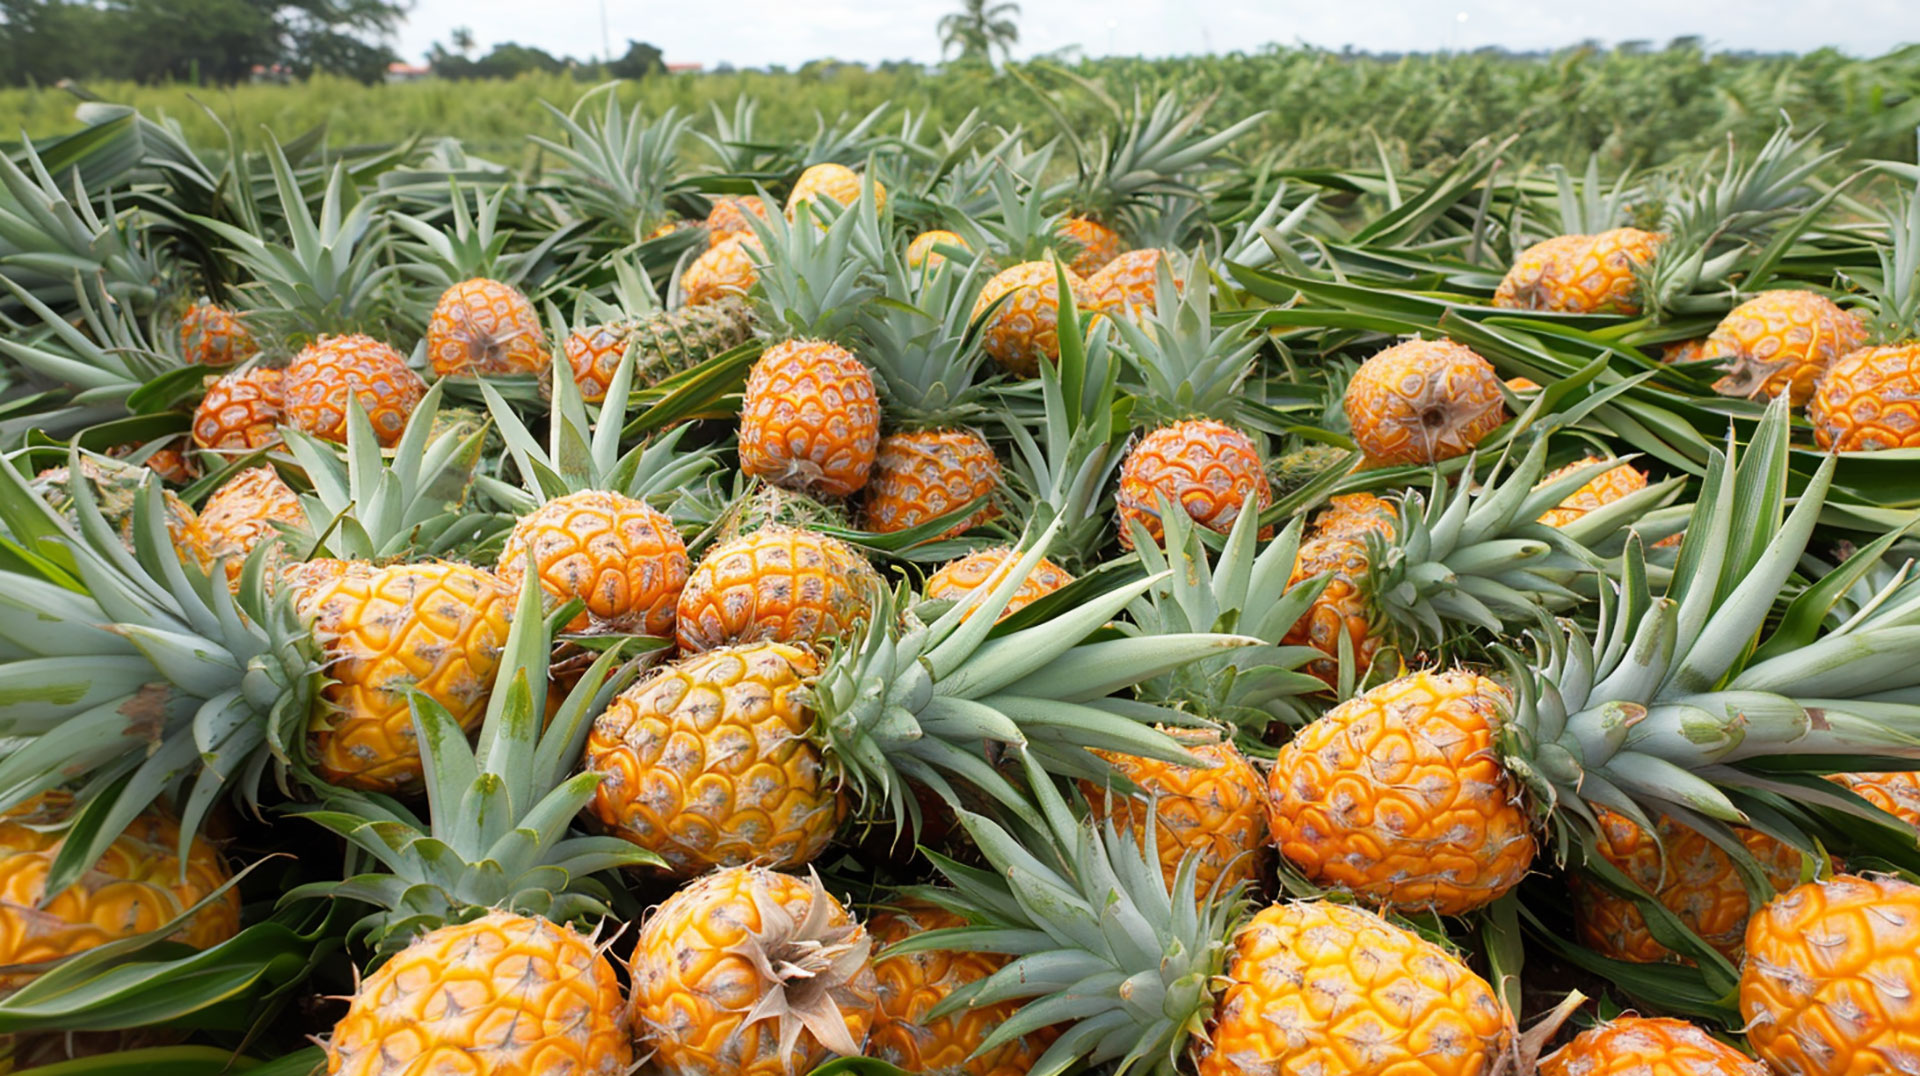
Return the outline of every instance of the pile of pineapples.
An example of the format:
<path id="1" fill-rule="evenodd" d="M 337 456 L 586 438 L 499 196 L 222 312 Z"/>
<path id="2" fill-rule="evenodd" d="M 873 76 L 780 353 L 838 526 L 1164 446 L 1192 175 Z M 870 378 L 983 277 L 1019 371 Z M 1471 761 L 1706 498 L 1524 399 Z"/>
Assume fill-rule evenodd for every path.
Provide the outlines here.
<path id="1" fill-rule="evenodd" d="M 1489 144 L 1416 175 L 1273 168 L 1232 154 L 1259 115 L 1225 125 L 1175 97 L 1112 107 L 1105 132 L 827 123 L 801 143 L 755 129 L 750 101 L 697 132 L 685 118 L 622 113 L 609 93 L 563 115 L 532 170 L 477 160 L 451 141 L 340 151 L 319 138 L 205 150 L 131 111 L 89 105 L 81 133 L 0 162 L 0 576 L 0 1026 L 12 1068 L 70 1072 L 735 1074 L 1177 1072 L 1225 1076 L 1917 1073 L 1920 1057 L 1920 592 L 1909 537 L 1920 501 L 1920 229 L 1911 168 L 1862 166 L 1800 134 L 1605 182 Z"/>

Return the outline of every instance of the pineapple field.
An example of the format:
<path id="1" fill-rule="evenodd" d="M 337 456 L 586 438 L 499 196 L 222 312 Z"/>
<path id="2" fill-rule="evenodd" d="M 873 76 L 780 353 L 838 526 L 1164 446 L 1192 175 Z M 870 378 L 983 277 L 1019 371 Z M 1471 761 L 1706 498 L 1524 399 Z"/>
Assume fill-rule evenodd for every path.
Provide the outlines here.
<path id="1" fill-rule="evenodd" d="M 544 111 L 504 147 L 435 136 L 345 145 L 98 102 L 0 162 L 0 1040 L 8 1069 L 64 1076 L 399 1074 L 1451 1076 L 1855 1076 L 1920 1072 L 1920 388 L 1920 176 L 1910 143 L 1808 109 L 1646 160 L 1602 136 L 1275 143 L 1279 120 L 1241 97 L 1016 72 L 1027 114 L 890 109 L 770 123 L 751 98 L 689 114 L 595 90 Z"/>

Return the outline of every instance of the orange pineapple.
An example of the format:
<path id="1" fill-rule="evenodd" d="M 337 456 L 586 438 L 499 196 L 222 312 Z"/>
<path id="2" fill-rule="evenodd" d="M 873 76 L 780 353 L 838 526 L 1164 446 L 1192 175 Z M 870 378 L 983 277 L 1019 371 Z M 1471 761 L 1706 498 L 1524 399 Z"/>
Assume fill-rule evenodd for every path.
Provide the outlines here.
<path id="1" fill-rule="evenodd" d="M 193 415 L 192 442 L 201 449 L 224 451 L 237 454 L 273 446 L 280 442 L 279 426 L 284 414 L 282 371 L 273 368 L 253 367 L 234 371 L 212 381 Z"/>
<path id="2" fill-rule="evenodd" d="M 1088 217 L 1077 216 L 1061 219 L 1055 227 L 1055 235 L 1065 240 L 1072 255 L 1069 266 L 1078 276 L 1087 277 L 1101 270 L 1125 251 L 1125 243 L 1115 231 Z"/>
<path id="3" fill-rule="evenodd" d="M 681 652 L 691 654 L 722 646 L 763 641 L 817 645 L 845 636 L 870 615 L 874 596 L 883 588 L 878 576 L 861 555 L 843 542 L 814 532 L 794 528 L 771 526 L 712 546 L 694 568 L 680 596 L 675 615 L 677 639 Z"/>
<path id="4" fill-rule="evenodd" d="M 1342 704 L 1300 730 L 1276 757 L 1270 777 L 1270 825 L 1281 854 L 1315 884 L 1348 892 L 1374 905 L 1457 915 L 1485 905 L 1519 884 L 1537 849 L 1517 781 L 1504 769 L 1493 747 L 1504 689 L 1484 676 L 1465 671 L 1418 672 L 1380 686 Z"/>
<path id="5" fill-rule="evenodd" d="M 1637 274 L 1647 270 L 1666 235 L 1631 228 L 1618 228 L 1591 235 L 1563 235 L 1546 240 L 1524 250 L 1499 284 L 1492 302 L 1495 307 L 1586 314 L 1637 314 L 1641 307 Z"/>
<path id="6" fill-rule="evenodd" d="M 804 880 L 758 868 L 728 868 L 709 874 L 671 896 L 653 912 L 640 931 L 632 956 L 632 1022 L 639 1044 L 666 1071 L 717 1076 L 789 1076 L 812 1069 L 832 1053 L 857 1057 L 866 1041 L 878 1000 L 869 935 L 815 879 Z"/>
<path id="7" fill-rule="evenodd" d="M 1657 835 L 1651 835 L 1623 815 L 1597 807 L 1600 829 L 1594 850 L 1670 910 L 1696 934 L 1730 960 L 1738 962 L 1745 928 L 1752 910 L 1745 883 L 1729 856 L 1702 834 L 1663 815 L 1656 820 Z M 1679 958 L 1653 938 L 1638 907 L 1630 900 L 1577 876 L 1572 879 L 1576 923 L 1582 944 L 1614 959 L 1642 963 L 1668 962 Z M 1801 856 L 1796 850 L 1755 830 L 1737 826 L 1734 831 L 1765 872 L 1776 893 L 1785 890 L 1800 880 Z"/>
<path id="8" fill-rule="evenodd" d="M 541 1076 L 562 1072 L 575 1076 L 626 1076 L 633 1068 L 632 1031 L 615 969 L 595 940 L 542 918 L 497 910 L 470 921 L 443 926 L 422 934 L 359 983 L 347 1011 L 326 1043 L 327 1076 L 389 1076 L 396 1073 L 484 1072 L 492 1076 Z"/>
<path id="9" fill-rule="evenodd" d="M 1503 1070 L 1515 1039 L 1512 1017 L 1487 983 L 1445 950 L 1360 908 L 1320 901 L 1302 901 L 1268 906 L 1239 930 L 1225 974 L 1225 986 L 1206 1038 L 1195 1046 L 1198 1076 L 1255 1076 L 1270 1073 L 1449 1076 L 1487 1076 Z"/>
<path id="10" fill-rule="evenodd" d="M 1920 886 L 1889 876 L 1842 876 L 1798 886 L 1771 901 L 1748 924 L 1739 990 L 1740 1010 L 1750 1045 L 1775 1071 L 1794 1076 L 1876 1076 L 1897 1073 L 1920 1053 L 1920 1022 L 1914 1018 L 1915 953 L 1920 951 Z"/>
<path id="11" fill-rule="evenodd" d="M 883 534 L 909 529 L 995 493 L 1001 482 L 1001 465 L 992 448 L 981 435 L 969 429 L 939 429 L 894 433 L 879 441 L 875 465 L 865 491 L 865 527 Z M 951 538 L 992 520 L 1000 513 L 991 502 L 982 504 L 970 516 L 948 528 L 938 538 Z"/>
<path id="12" fill-rule="evenodd" d="M 739 453 L 741 472 L 796 490 L 843 498 L 863 488 L 874 465 L 879 435 L 880 411 L 871 372 L 847 350 L 824 340 L 791 340 L 768 347 L 750 370 L 741 405 Z"/>
<path id="13" fill-rule="evenodd" d="M 1149 802 L 1153 805 L 1157 856 L 1170 888 L 1183 857 L 1195 854 L 1198 891 L 1221 891 L 1243 883 L 1257 884 L 1264 877 L 1269 840 L 1265 781 L 1234 744 L 1209 731 L 1162 729 L 1186 745 L 1188 752 L 1210 766 L 1182 766 L 1158 760 L 1101 752 L 1117 774 L 1140 790 L 1132 795 L 1082 780 L 1081 785 L 1096 818 L 1113 819 L 1119 832 L 1132 832 L 1145 848 L 1144 826 Z"/>
<path id="14" fill-rule="evenodd" d="M 1151 310 L 1157 303 L 1158 265 L 1164 260 L 1168 262 L 1175 288 L 1185 290 L 1185 278 L 1178 258 L 1169 258 L 1162 250 L 1149 248 L 1129 251 L 1118 256 L 1087 278 L 1086 284 L 1092 308 L 1115 314 L 1128 308 Z"/>
<path id="15" fill-rule="evenodd" d="M 923 597 L 928 600 L 961 600 L 977 590 L 990 590 L 1005 578 L 1005 574 L 1018 560 L 1011 549 L 1001 547 L 978 551 L 948 563 L 929 576 L 923 588 Z M 1043 557 L 1015 593 L 998 619 L 1004 619 L 1037 600 L 1064 587 L 1073 581 L 1073 575 Z"/>
<path id="16" fill-rule="evenodd" d="M 489 573 L 459 564 L 439 562 L 400 565 L 361 572 L 347 572 L 299 594 L 300 609 L 312 619 L 315 640 L 321 645 L 328 679 L 309 727 L 309 752 L 319 774 L 332 783 L 365 790 L 392 792 L 414 788 L 422 771 L 408 699 L 411 691 L 422 691 L 446 709 L 464 729 L 471 730 L 481 719 L 506 637 L 514 595 Z"/>
<path id="17" fill-rule="evenodd" d="M 237 585 L 244 561 L 256 545 L 281 533 L 275 523 L 297 526 L 306 519 L 298 496 L 271 467 L 254 467 L 232 476 L 209 497 L 199 516 L 195 554 L 209 572 L 217 561 L 226 560 L 225 573 L 230 586 Z"/>
<path id="18" fill-rule="evenodd" d="M 187 362 L 212 366 L 226 366 L 245 361 L 258 353 L 259 347 L 251 332 L 237 313 L 229 309 L 203 300 L 193 305 L 183 314 L 179 326 L 180 352 Z"/>
<path id="19" fill-rule="evenodd" d="M 906 249 L 906 262 L 909 269 L 937 268 L 946 262 L 946 256 L 934 248 L 944 246 L 970 250 L 970 245 L 957 233 L 944 230 L 930 230 L 916 235 Z"/>
<path id="20" fill-rule="evenodd" d="M 436 374 L 440 376 L 488 376 L 542 374 L 552 361 L 537 313 L 525 295 L 511 285 L 484 278 L 474 278 L 452 285 L 441 297 L 434 310 L 427 334 L 426 352 Z"/>
<path id="21" fill-rule="evenodd" d="M 1350 533 L 1327 533 L 1302 543 L 1288 584 L 1289 588 L 1322 575 L 1330 576 L 1328 583 L 1299 622 L 1284 637 L 1283 644 L 1311 646 L 1330 656 L 1310 662 L 1305 670 L 1333 686 L 1338 686 L 1340 635 L 1347 635 L 1357 671 L 1366 672 L 1384 641 L 1375 624 L 1367 593 L 1369 562 L 1367 545 L 1358 531 Z M 1390 518 L 1380 525 L 1384 536 L 1393 537 L 1393 523 Z"/>
<path id="22" fill-rule="evenodd" d="M 928 1019 L 931 1009 L 960 988 L 990 976 L 1008 963 L 1008 957 L 979 952 L 925 951 L 875 961 L 879 1005 L 865 1053 L 909 1072 L 962 1076 L 1027 1076 L 1057 1032 L 1050 1028 L 1032 1032 L 977 1055 L 976 1050 L 999 1025 L 1013 1016 L 1017 1006 L 1007 1002 L 965 1009 L 937 1019 Z M 881 949 L 925 932 L 961 926 L 966 922 L 955 914 L 923 901 L 911 901 L 874 917 L 868 926 L 874 940 Z"/>
<path id="23" fill-rule="evenodd" d="M 785 209 L 785 216 L 790 221 L 795 219 L 799 205 L 824 197 L 844 207 L 853 206 L 860 198 L 862 186 L 861 176 L 842 164 L 827 162 L 809 166 L 797 179 L 789 195 Z M 876 179 L 874 183 L 875 209 L 883 209 L 887 201 L 886 187 Z M 816 210 L 815 219 L 820 219 Z"/>
<path id="24" fill-rule="evenodd" d="M 1413 340 L 1392 346 L 1365 361 L 1348 384 L 1342 404 L 1354 439 L 1372 465 L 1428 464 L 1466 454 L 1508 418 L 1500 380 L 1486 360 L 1468 348 L 1449 340 Z"/>
<path id="25" fill-rule="evenodd" d="M 731 296 L 742 296 L 752 290 L 758 279 L 758 263 L 765 258 L 762 244 L 756 235 L 747 234 L 730 237 L 715 244 L 688 264 L 680 277 L 680 287 L 687 307 L 696 307 L 716 302 Z"/>
<path id="26" fill-rule="evenodd" d="M 1912 826 L 1920 828 L 1920 771 L 1889 771 L 1832 774 L 1828 779 L 1843 785 L 1875 806 Z"/>
<path id="27" fill-rule="evenodd" d="M 981 337 L 984 351 L 1009 373 L 1019 377 L 1034 377 L 1042 361 L 1057 362 L 1059 355 L 1058 326 L 1059 286 L 1056 267 L 1052 261 L 1031 261 L 1005 269 L 989 280 L 974 303 L 973 318 L 977 318 L 1003 296 L 1009 296 L 982 328 Z M 1092 296 L 1079 275 L 1068 269 L 1065 276 L 1077 307 L 1084 310 L 1093 308 Z"/>
<path id="28" fill-rule="evenodd" d="M 689 878 L 716 867 L 804 865 L 825 850 L 847 809 L 840 782 L 814 739 L 813 716 L 805 704 L 806 679 L 819 671 L 817 661 L 807 649 L 773 642 L 709 650 L 680 660 L 621 692 L 595 721 L 585 752 L 585 769 L 603 775 L 589 809 L 607 831 L 662 856 L 674 877 Z"/>
<path id="29" fill-rule="evenodd" d="M 1766 291 L 1732 309 L 1701 345 L 1700 357 L 1724 360 L 1725 375 L 1712 385 L 1719 394 L 1751 398 L 1787 395 L 1794 406 L 1804 405 L 1814 392 L 1815 383 L 1833 361 L 1858 349 L 1866 340 L 1867 330 L 1857 317 L 1820 294 L 1803 290 Z"/>
<path id="30" fill-rule="evenodd" d="M 1682 1020 L 1624 1015 L 1577 1035 L 1571 1042 L 1540 1062 L 1539 1076 L 1770 1076 L 1768 1068 L 1698 1027 Z"/>
<path id="31" fill-rule="evenodd" d="M 1331 497 L 1327 506 L 1313 522 L 1313 537 L 1320 537 L 1340 535 L 1354 536 L 1376 531 L 1389 539 L 1394 536 L 1398 523 L 1398 511 L 1393 503 L 1372 493 L 1362 492 Z"/>
<path id="32" fill-rule="evenodd" d="M 344 445 L 347 438 L 348 399 L 357 397 L 382 447 L 392 447 L 401 437 L 408 419 L 427 392 L 426 384 L 395 349 L 370 337 L 357 335 L 323 336 L 300 352 L 288 367 L 285 375 L 286 415 L 292 426 L 320 439 Z"/>
<path id="33" fill-rule="evenodd" d="M 1834 361 L 1818 382 L 1807 412 L 1820 448 L 1851 452 L 1920 447 L 1920 342 L 1857 349 Z"/>
<path id="34" fill-rule="evenodd" d="M 748 217 L 757 217 L 762 220 L 768 219 L 769 212 L 765 202 L 757 197 L 723 196 L 714 199 L 704 224 L 708 234 L 708 247 L 713 248 L 731 237 L 754 234 Z"/>
<path id="35" fill-rule="evenodd" d="M 1541 516 L 1539 522 L 1557 528 L 1569 525 L 1586 514 L 1646 488 L 1648 476 L 1629 464 L 1623 463 L 1600 473 Z M 1589 456 L 1550 473 L 1540 481 L 1544 484 L 1603 461 L 1598 457 Z"/>
<path id="36" fill-rule="evenodd" d="M 587 607 L 569 623 L 567 631 L 672 636 L 674 609 L 690 570 L 683 540 L 669 519 L 643 502 L 611 492 L 587 490 L 552 499 L 517 522 L 504 543 L 495 574 L 510 589 L 517 593 L 524 577 L 527 553 L 531 550 L 544 592 L 555 606 L 580 596 Z"/>
<path id="37" fill-rule="evenodd" d="M 1151 431 L 1131 448 L 1122 463 L 1116 500 L 1122 547 L 1132 549 L 1133 538 L 1127 521 L 1138 521 L 1158 541 L 1164 531 L 1159 516 L 1161 498 L 1183 509 L 1197 523 L 1217 533 L 1226 534 L 1244 509 L 1264 510 L 1273 501 L 1271 488 L 1255 442 L 1241 431 L 1212 419 L 1179 421 Z M 1261 538 L 1271 537 L 1271 526 L 1262 529 Z"/>
<path id="38" fill-rule="evenodd" d="M 157 806 L 144 811 L 72 885 L 49 897 L 44 886 L 68 832 L 64 826 L 74 806 L 68 793 L 53 790 L 0 815 L 0 964 L 9 970 L 0 977 L 0 990 L 14 990 L 35 978 L 37 971 L 20 967 L 58 960 L 95 947 L 157 930 L 226 883 L 231 876 L 218 853 L 199 835 L 189 843 L 182 863 L 179 822 Z M 229 889 L 182 926 L 173 939 L 202 950 L 233 937 L 239 931 L 241 904 L 237 891 Z"/>

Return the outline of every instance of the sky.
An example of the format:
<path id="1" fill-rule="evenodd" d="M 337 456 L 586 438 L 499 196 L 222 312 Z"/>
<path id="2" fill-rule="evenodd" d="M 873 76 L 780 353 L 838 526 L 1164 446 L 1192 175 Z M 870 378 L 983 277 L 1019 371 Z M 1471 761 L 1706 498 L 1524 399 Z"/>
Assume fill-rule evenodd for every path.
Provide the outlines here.
<path id="1" fill-rule="evenodd" d="M 1078 44 L 1088 55 L 1175 55 L 1255 49 L 1272 42 L 1382 51 L 1427 51 L 1496 45 L 1516 49 L 1549 49 L 1586 40 L 1663 42 L 1680 35 L 1700 35 L 1712 49 L 1799 51 L 1830 45 L 1862 57 L 1920 40 L 1920 3 L 1915 0 L 1846 0 L 1843 18 L 1821 3 L 1804 0 L 1557 0 L 1099 0 L 1024 0 L 1017 58 Z M 896 59 L 939 60 L 936 24 L 959 0 L 597 0 L 416 0 L 395 45 L 404 58 L 417 62 L 435 41 L 449 43 L 454 27 L 471 28 L 481 52 L 507 40 L 578 58 L 599 57 L 605 39 L 619 55 L 630 37 L 660 46 L 669 62 L 730 63 L 739 67 L 794 66 L 819 57 L 868 62 Z"/>

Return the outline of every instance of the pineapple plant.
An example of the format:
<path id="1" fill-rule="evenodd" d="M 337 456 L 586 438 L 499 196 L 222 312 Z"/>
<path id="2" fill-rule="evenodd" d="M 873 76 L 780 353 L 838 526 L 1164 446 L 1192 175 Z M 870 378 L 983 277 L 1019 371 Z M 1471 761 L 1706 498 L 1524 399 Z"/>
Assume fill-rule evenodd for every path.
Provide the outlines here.
<path id="1" fill-rule="evenodd" d="M 1347 385 L 1342 404 L 1353 438 L 1371 465 L 1428 464 L 1470 454 L 1482 440 L 1508 420 L 1501 383 L 1489 362 L 1470 349 L 1452 341 L 1412 339 L 1390 347 L 1365 360 Z"/>
<path id="2" fill-rule="evenodd" d="M 1920 275 L 1920 183 L 1912 192 L 1898 191 L 1887 209 L 1891 243 L 1879 252 L 1880 278 L 1871 295 L 1872 307 L 1863 345 L 1836 357 L 1817 380 L 1807 414 L 1819 447 L 1842 452 L 1867 452 L 1920 445 L 1912 399 L 1920 379 Z"/>
<path id="3" fill-rule="evenodd" d="M 1915 1050 L 1915 1030 L 1907 1015 L 1910 980 L 1908 968 L 1920 928 L 1920 887 L 1896 877 L 1841 875 L 1795 887 L 1771 901 L 1749 922 L 1739 984 L 1739 1006 L 1753 1050 L 1775 1071 L 1803 1076 L 1833 1076 L 1872 1072 L 1895 1072 Z"/>
<path id="4" fill-rule="evenodd" d="M 985 1051 L 980 1046 L 999 1024 L 1012 1017 L 1017 1007 L 1008 1001 L 933 1018 L 928 1013 L 957 990 L 989 977 L 1009 963 L 1005 956 L 973 952 L 925 951 L 875 960 L 878 1003 L 867 1046 L 867 1055 L 912 1072 L 946 1073 L 955 1076 L 1025 1076 L 1053 1038 L 1052 1029 L 1038 1029 Z M 923 932 L 965 926 L 965 919 L 926 901 L 907 900 L 874 916 L 867 925 L 877 950 L 884 949 Z"/>
<path id="5" fill-rule="evenodd" d="M 143 468 L 91 454 L 79 454 L 78 473 L 89 486 L 92 496 L 105 521 L 117 529 L 123 545 L 131 551 L 135 547 L 134 530 L 136 506 L 141 498 L 146 472 Z M 169 539 L 176 549 L 190 554 L 201 540 L 201 530 L 198 514 L 172 491 L 164 491 L 165 524 Z M 72 524 L 78 521 L 69 489 L 73 482 L 74 468 L 70 465 L 43 469 L 31 480 L 34 490 Z"/>
<path id="6" fill-rule="evenodd" d="M 648 388 L 752 340 L 753 315 L 745 297 L 726 296 L 709 304 L 672 311 L 660 310 L 644 270 L 623 261 L 615 263 L 619 302 L 609 305 L 586 295 L 582 303 L 593 311 L 594 320 L 584 323 L 583 313 L 575 316 L 575 328 L 564 338 L 562 351 L 583 401 L 600 405 L 605 400 L 622 359 L 630 351 L 637 357 L 633 382 L 640 388 Z"/>
<path id="7" fill-rule="evenodd" d="M 947 263 L 947 256 L 938 248 L 945 247 L 971 253 L 972 248 L 963 237 L 954 232 L 942 229 L 935 229 L 916 234 L 907 246 L 905 255 L 907 268 L 911 270 L 935 270 Z"/>
<path id="8" fill-rule="evenodd" d="M 219 367 L 234 365 L 245 361 L 259 352 L 258 343 L 240 316 L 231 309 L 203 300 L 190 306 L 181 316 L 178 329 L 180 353 L 190 363 Z"/>
<path id="9" fill-rule="evenodd" d="M 279 426 L 286 418 L 283 371 L 270 367 L 254 366 L 241 368 L 211 381 L 195 410 L 192 426 L 192 441 L 197 448 L 237 455 L 276 445 L 280 440 Z"/>
<path id="10" fill-rule="evenodd" d="M 392 447 L 399 439 L 411 414 L 418 408 L 428 387 L 394 348 L 365 335 L 323 336 L 299 352 L 287 367 L 282 378 L 286 423 L 317 438 L 344 444 L 347 434 L 348 399 L 357 400 L 384 446 Z"/>
<path id="11" fill-rule="evenodd" d="M 1698 1026 L 1682 1020 L 1623 1015 L 1580 1033 L 1564 1046 L 1540 1061 L 1539 1076 L 1770 1076 L 1770 1069 Z"/>

